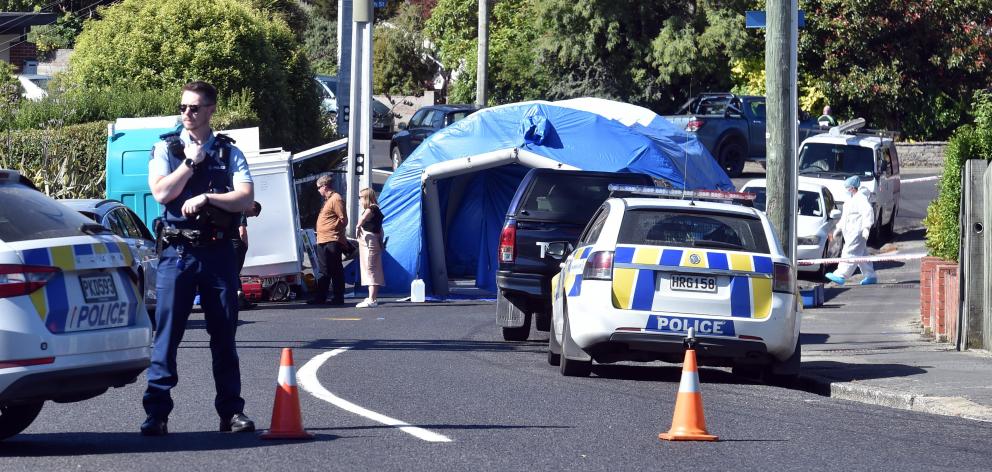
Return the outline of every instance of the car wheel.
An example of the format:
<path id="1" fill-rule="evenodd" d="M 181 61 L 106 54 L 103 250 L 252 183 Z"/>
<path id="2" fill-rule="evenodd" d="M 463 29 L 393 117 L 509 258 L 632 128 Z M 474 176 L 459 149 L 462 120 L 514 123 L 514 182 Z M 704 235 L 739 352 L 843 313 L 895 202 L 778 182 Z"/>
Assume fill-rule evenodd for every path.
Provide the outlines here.
<path id="1" fill-rule="evenodd" d="M 0 406 L 0 440 L 8 438 L 21 432 L 29 426 L 39 414 L 43 406 L 43 402 L 25 404 Z"/>
<path id="2" fill-rule="evenodd" d="M 797 339 L 794 351 L 790 357 L 784 361 L 773 360 L 766 368 L 763 376 L 766 383 L 773 385 L 786 387 L 794 385 L 797 381 L 799 376 L 801 365 L 801 352 L 802 352 L 800 339 Z"/>
<path id="3" fill-rule="evenodd" d="M 281 280 L 276 282 L 271 286 L 270 291 L 270 300 L 277 301 L 283 301 L 288 300 L 289 296 L 290 288 L 287 282 Z"/>
<path id="4" fill-rule="evenodd" d="M 538 311 L 533 313 L 534 322 L 536 330 L 540 331 L 545 332 L 549 331 L 551 322 L 551 314 L 546 311 Z"/>
<path id="5" fill-rule="evenodd" d="M 563 311 L 564 321 L 564 325 L 562 338 L 560 362 L 560 371 L 563 376 L 576 377 L 588 377 L 591 373 L 592 361 L 591 357 L 575 344 L 571 337 L 566 305 Z"/>
<path id="6" fill-rule="evenodd" d="M 740 177 L 743 172 L 746 156 L 743 147 L 736 141 L 730 141 L 723 144 L 720 148 L 718 160 L 719 164 L 727 173 L 729 177 L 733 178 Z"/>
<path id="7" fill-rule="evenodd" d="M 501 327 L 502 332 L 502 336 L 505 341 L 525 341 L 529 338 L 531 321 L 532 315 L 528 312 L 520 309 L 513 301 L 506 297 L 502 290 L 498 290 L 497 297 L 497 318 L 505 320 L 519 319 L 523 318 L 523 325 L 516 327 Z"/>
<path id="8" fill-rule="evenodd" d="M 557 342 L 553 321 L 549 328 L 549 338 L 547 360 L 549 365 L 556 366 L 560 365 L 561 359 L 561 345 Z"/>
<path id="9" fill-rule="evenodd" d="M 897 212 L 898 208 L 896 206 L 890 216 L 890 220 L 886 223 L 882 229 L 882 237 L 884 241 L 891 241 L 894 235 L 894 222 Z"/>
<path id="10" fill-rule="evenodd" d="M 393 147 L 390 152 L 391 162 L 392 160 L 392 166 L 394 171 L 398 169 L 402 162 L 403 158 L 400 151 L 398 147 Z"/>
<path id="11" fill-rule="evenodd" d="M 819 264 L 819 268 L 815 274 L 816 280 L 821 280 L 825 278 L 825 276 L 828 271 L 828 264 L 824 263 Z M 821 257 L 825 259 L 829 257 L 829 241 L 824 245 L 824 249 Z"/>

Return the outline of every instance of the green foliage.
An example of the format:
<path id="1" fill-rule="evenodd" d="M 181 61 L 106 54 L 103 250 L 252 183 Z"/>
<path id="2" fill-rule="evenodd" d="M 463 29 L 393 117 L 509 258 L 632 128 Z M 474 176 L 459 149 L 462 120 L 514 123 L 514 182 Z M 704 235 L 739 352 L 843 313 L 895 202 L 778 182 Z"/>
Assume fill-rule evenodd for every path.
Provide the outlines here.
<path id="1" fill-rule="evenodd" d="M 32 180 L 45 193 L 55 198 L 102 198 L 105 194 L 105 181 L 107 122 L 95 122 L 78 125 L 40 129 L 8 131 L 0 132 L 0 168 L 17 170 Z"/>
<path id="2" fill-rule="evenodd" d="M 8 126 L 13 118 L 17 106 L 21 100 L 21 89 L 19 83 L 13 75 L 13 68 L 8 62 L 0 62 L 0 131 Z"/>
<path id="3" fill-rule="evenodd" d="M 41 8 L 49 2 L 45 2 L 36 0 L 0 0 L 0 11 L 9 12 L 23 12 L 40 11 Z"/>
<path id="4" fill-rule="evenodd" d="M 329 75 L 336 75 L 338 71 L 337 56 L 337 20 L 330 20 L 315 14 L 310 16 L 306 31 L 303 36 L 303 48 L 310 62 L 315 73 Z"/>
<path id="5" fill-rule="evenodd" d="M 487 92 L 489 105 L 541 98 L 547 98 L 550 80 L 546 70 L 541 63 L 536 45 L 540 34 L 539 0 L 504 0 L 491 4 L 489 24 L 488 82 Z M 449 102 L 475 102 L 476 84 L 478 17 L 478 4 L 476 0 L 439 0 L 426 26 L 426 34 L 438 48 L 440 61 L 446 72 L 459 71 L 458 79 L 449 92 Z"/>
<path id="6" fill-rule="evenodd" d="M 957 261 L 960 242 L 960 227 L 961 172 L 965 161 L 971 159 L 992 159 L 992 92 L 977 92 L 975 96 L 974 103 L 976 120 L 974 125 L 966 125 L 956 130 L 949 141 L 945 151 L 944 170 L 938 184 L 938 196 L 927 209 L 927 214 L 923 222 L 926 229 L 926 244 L 930 254 L 948 260 Z"/>
<path id="7" fill-rule="evenodd" d="M 58 18 L 54 24 L 32 27 L 27 39 L 35 44 L 39 53 L 43 55 L 51 53 L 60 48 L 72 48 L 76 37 L 82 29 L 83 19 L 71 13 L 65 13 Z"/>
<path id="8" fill-rule="evenodd" d="M 968 117 L 972 91 L 992 86 L 992 61 L 989 56 L 992 45 L 992 36 L 988 35 L 992 0 L 945 0 L 897 2 L 870 0 L 854 2 L 847 0 L 810 0 L 803 5 L 808 23 L 800 34 L 800 68 L 818 79 L 822 90 L 836 112 L 842 115 L 865 117 L 872 126 L 902 130 L 903 136 L 915 139 L 944 139 Z"/>
<path id="9" fill-rule="evenodd" d="M 423 32 L 424 24 L 419 6 L 412 4 L 402 4 L 398 9 L 396 15 L 384 23 L 379 24 L 374 28 L 373 55 L 373 89 L 379 93 L 403 95 L 419 95 L 429 84 L 438 68 L 431 58 L 432 52 L 424 46 L 425 40 Z"/>
<path id="10" fill-rule="evenodd" d="M 206 2 L 191 0 L 162 0 L 151 2 L 140 0 L 126 0 L 102 10 L 103 19 L 86 22 L 83 33 L 79 36 L 65 81 L 68 88 L 165 90 L 179 87 L 190 80 L 204 80 L 215 84 L 223 97 L 247 92 L 261 125 L 262 146 L 280 146 L 293 150 L 305 148 L 317 143 L 321 136 L 317 91 L 313 85 L 310 65 L 296 37 L 280 15 L 256 9 L 235 0 L 217 0 Z"/>

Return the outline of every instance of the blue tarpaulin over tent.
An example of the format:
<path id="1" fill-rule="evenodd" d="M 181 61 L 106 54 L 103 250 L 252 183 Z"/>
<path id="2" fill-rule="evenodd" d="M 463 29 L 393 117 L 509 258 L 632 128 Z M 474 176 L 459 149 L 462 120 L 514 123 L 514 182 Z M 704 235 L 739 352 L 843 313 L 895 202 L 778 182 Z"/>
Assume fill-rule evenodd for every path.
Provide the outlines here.
<path id="1" fill-rule="evenodd" d="M 698 140 L 644 108 L 600 99 L 574 99 L 561 102 L 525 102 L 484 109 L 430 136 L 411 154 L 386 182 L 379 200 L 384 216 L 384 231 L 389 239 L 383 262 L 386 281 L 385 293 L 408 293 L 412 279 L 423 278 L 432 294 L 429 246 L 423 221 L 422 173 L 432 165 L 501 150 L 520 149 L 581 170 L 636 172 L 648 174 L 677 188 L 734 190 L 732 182 Z M 448 276 L 475 278 L 477 287 L 495 292 L 496 250 L 505 215 L 517 186 L 528 169 L 517 163 L 441 179 L 437 183 Z"/>

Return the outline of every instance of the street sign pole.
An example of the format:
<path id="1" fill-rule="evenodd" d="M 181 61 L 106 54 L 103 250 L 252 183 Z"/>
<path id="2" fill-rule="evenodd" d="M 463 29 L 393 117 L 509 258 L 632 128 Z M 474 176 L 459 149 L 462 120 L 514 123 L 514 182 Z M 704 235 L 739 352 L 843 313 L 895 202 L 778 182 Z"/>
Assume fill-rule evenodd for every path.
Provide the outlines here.
<path id="1" fill-rule="evenodd" d="M 478 0 L 478 37 L 477 60 L 477 84 L 476 105 L 480 108 L 486 107 L 487 97 L 487 72 L 488 50 L 488 0 Z"/>
<path id="2" fill-rule="evenodd" d="M 352 43 L 350 104 L 348 112 L 348 150 L 346 207 L 348 222 L 346 233 L 348 237 L 355 237 L 357 220 L 359 216 L 358 193 L 360 189 L 370 186 L 370 173 L 372 110 L 372 39 L 373 13 L 371 0 L 352 0 Z"/>

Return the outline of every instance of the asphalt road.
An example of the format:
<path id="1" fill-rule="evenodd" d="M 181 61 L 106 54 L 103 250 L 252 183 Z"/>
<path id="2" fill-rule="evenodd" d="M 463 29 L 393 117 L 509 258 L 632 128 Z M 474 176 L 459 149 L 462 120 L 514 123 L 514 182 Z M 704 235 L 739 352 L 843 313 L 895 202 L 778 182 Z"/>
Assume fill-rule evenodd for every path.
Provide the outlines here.
<path id="1" fill-rule="evenodd" d="M 238 338 L 247 411 L 262 428 L 269 426 L 281 347 L 294 348 L 304 426 L 317 437 L 311 441 L 262 441 L 253 434 L 216 433 L 208 340 L 201 314 L 193 316 L 179 354 L 181 382 L 174 392 L 177 407 L 170 419 L 170 436 L 145 439 L 136 432 L 144 416 L 140 403 L 144 380 L 79 404 L 47 404 L 37 421 L 24 433 L 0 444 L 0 471 L 77 470 L 193 471 L 214 470 L 631 470 L 643 469 L 740 470 L 987 470 L 992 441 L 985 423 L 839 401 L 798 390 L 756 384 L 736 378 L 723 369 L 703 368 L 700 373 L 707 426 L 721 441 L 714 443 L 672 443 L 659 441 L 656 435 L 670 427 L 681 367 L 665 363 L 597 365 L 591 378 L 564 378 L 546 362 L 547 334 L 534 332 L 529 343 L 500 342 L 491 300 L 420 304 L 388 302 L 376 309 L 358 310 L 351 299 L 345 308 L 316 308 L 301 304 L 270 304 L 243 313 Z M 933 187 L 904 187 L 900 235 L 911 239 Z"/>

